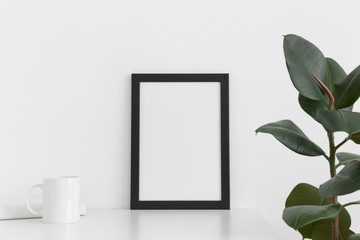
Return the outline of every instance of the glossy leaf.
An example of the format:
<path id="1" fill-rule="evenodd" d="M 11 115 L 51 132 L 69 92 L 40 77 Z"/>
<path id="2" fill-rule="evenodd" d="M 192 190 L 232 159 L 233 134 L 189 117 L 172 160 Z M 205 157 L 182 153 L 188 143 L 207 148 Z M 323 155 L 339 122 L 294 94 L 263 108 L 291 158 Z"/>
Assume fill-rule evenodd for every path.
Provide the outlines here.
<path id="1" fill-rule="evenodd" d="M 314 231 L 311 237 L 312 240 L 328 240 L 332 239 L 332 225 L 330 224 L 326 225 L 319 225 L 314 228 Z M 343 240 L 345 239 L 352 234 L 354 234 L 354 232 L 349 229 L 340 227 L 339 230 L 339 240 Z"/>
<path id="2" fill-rule="evenodd" d="M 323 100 L 313 100 L 305 97 L 300 94 L 299 93 L 298 100 L 298 101 L 302 109 L 314 119 L 316 120 L 316 114 L 317 110 L 322 109 L 327 110 L 327 107 Z"/>
<path id="3" fill-rule="evenodd" d="M 334 96 L 335 96 L 335 87 L 334 85 L 339 83 L 343 81 L 346 77 L 347 75 L 346 73 L 340 65 L 334 60 L 330 58 L 326 58 L 326 60 L 328 68 L 328 87 Z M 349 111 L 351 112 L 353 108 L 353 105 L 351 105 L 344 108 L 341 108 L 341 110 L 345 111 Z M 335 99 L 335 104 L 336 102 L 336 97 Z"/>
<path id="4" fill-rule="evenodd" d="M 303 205 L 313 205 L 322 206 L 332 204 L 331 198 L 326 198 L 322 197 L 319 193 L 319 189 L 309 184 L 304 183 L 300 183 L 292 190 L 287 199 L 285 206 L 288 207 Z M 317 232 L 316 227 L 320 225 L 323 226 L 327 225 L 331 227 L 332 223 L 332 219 L 324 219 L 309 224 L 302 227 L 298 229 L 299 233 L 305 238 L 311 238 Z M 339 226 L 345 230 L 350 228 L 351 224 L 351 219 L 349 214 L 345 208 L 341 208 L 339 215 Z"/>
<path id="5" fill-rule="evenodd" d="M 256 130 L 256 133 L 260 132 L 272 134 L 274 137 L 284 145 L 293 151 L 300 154 L 310 156 L 319 156 L 324 154 L 323 150 L 309 139 L 291 120 L 283 120 L 276 122 L 267 124 L 262 126 Z"/>
<path id="6" fill-rule="evenodd" d="M 301 205 L 327 205 L 332 203 L 331 199 L 322 197 L 319 193 L 319 189 L 309 184 L 305 183 L 301 183 L 297 185 L 296 185 L 292 191 L 291 192 L 286 200 L 285 207 L 289 207 Z"/>
<path id="7" fill-rule="evenodd" d="M 315 100 L 319 100 L 323 98 L 323 94 L 315 80 L 312 75 L 313 74 L 323 82 L 327 85 L 327 66 L 325 58 L 321 51 L 313 44 L 303 38 L 296 35 L 291 34 L 285 36 L 284 39 L 283 45 L 287 68 L 291 79 L 296 89 L 304 96 L 311 99 Z"/>
<path id="8" fill-rule="evenodd" d="M 335 105 L 336 109 L 339 109 L 347 107 L 352 105 L 356 102 L 360 95 L 360 66 L 359 66 L 353 70 L 344 80 L 334 85 L 335 93 Z"/>
<path id="9" fill-rule="evenodd" d="M 353 108 L 353 105 L 340 109 L 343 111 L 352 112 Z"/>
<path id="10" fill-rule="evenodd" d="M 360 131 L 360 113 L 356 112 L 350 112 L 342 110 L 336 110 L 334 111 L 322 109 L 318 110 L 316 114 L 316 118 L 323 126 L 327 132 L 334 132 L 341 131 L 346 132 L 350 134 L 355 133 Z"/>
<path id="11" fill-rule="evenodd" d="M 360 234 L 352 234 L 354 235 L 350 235 L 346 240 L 360 240 Z"/>
<path id="12" fill-rule="evenodd" d="M 283 213 L 283 219 L 288 225 L 296 230 L 299 228 L 311 223 L 319 220 L 333 218 L 339 214 L 342 205 L 336 204 L 331 205 L 320 206 L 308 205 L 294 206 L 285 209 Z"/>
<path id="13" fill-rule="evenodd" d="M 351 193 L 360 190 L 360 161 L 352 161 L 345 165 L 345 166 L 337 175 L 321 185 L 319 191 L 322 196 L 327 197 L 343 195 Z"/>
<path id="14" fill-rule="evenodd" d="M 324 99 L 319 100 L 315 100 L 307 98 L 299 94 L 298 101 L 302 109 L 311 116 L 314 120 L 318 121 L 316 118 L 316 114 L 317 110 L 321 109 L 328 110 L 327 106 L 329 101 L 327 96 L 325 95 L 324 94 Z M 327 86 L 332 93 L 334 94 L 334 84 L 338 83 L 344 80 L 346 76 L 345 72 L 339 64 L 334 60 L 330 58 L 326 58 L 327 65 L 328 71 L 328 77 Z M 342 109 L 344 111 L 352 111 L 353 105 L 350 106 Z"/>
<path id="15" fill-rule="evenodd" d="M 336 156 L 340 163 L 340 164 L 344 165 L 350 162 L 355 161 L 360 161 L 360 155 L 355 154 L 351 153 L 343 152 L 338 152 L 340 153 L 336 153 Z"/>
<path id="16" fill-rule="evenodd" d="M 356 132 L 356 133 L 351 134 L 350 139 L 354 142 L 358 144 L 360 144 L 360 132 Z"/>
<path id="17" fill-rule="evenodd" d="M 326 60 L 328 71 L 328 82 L 327 86 L 332 93 L 334 93 L 334 84 L 336 84 L 341 82 L 345 79 L 347 75 L 346 73 L 340 65 L 334 60 L 330 58 L 326 58 Z"/>

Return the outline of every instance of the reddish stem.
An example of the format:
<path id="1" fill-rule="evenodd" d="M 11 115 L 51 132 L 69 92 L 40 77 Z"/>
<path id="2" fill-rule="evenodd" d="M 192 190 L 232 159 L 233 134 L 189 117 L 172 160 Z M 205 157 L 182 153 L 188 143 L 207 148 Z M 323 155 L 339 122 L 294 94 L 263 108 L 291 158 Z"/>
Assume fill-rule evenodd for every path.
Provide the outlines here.
<path id="1" fill-rule="evenodd" d="M 329 98 L 329 106 L 330 108 L 334 106 L 335 99 L 334 98 L 334 97 L 331 92 L 324 83 L 317 78 L 312 72 L 311 74 L 319 84 L 324 90 L 328 96 Z"/>
<path id="2" fill-rule="evenodd" d="M 330 172 L 331 178 L 335 177 L 337 173 L 336 172 L 335 160 L 336 150 L 334 139 L 334 133 L 328 133 L 329 144 L 330 156 L 329 154 Z M 332 222 L 332 240 L 339 240 L 339 216 L 338 214 Z M 333 204 L 337 204 L 338 202 L 337 196 L 335 196 L 331 198 Z"/>

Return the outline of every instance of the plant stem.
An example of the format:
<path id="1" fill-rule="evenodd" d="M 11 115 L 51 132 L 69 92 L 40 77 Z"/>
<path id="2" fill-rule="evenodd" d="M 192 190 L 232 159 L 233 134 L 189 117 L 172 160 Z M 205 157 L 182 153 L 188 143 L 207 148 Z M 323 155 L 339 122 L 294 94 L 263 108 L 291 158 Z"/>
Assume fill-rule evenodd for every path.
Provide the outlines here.
<path id="1" fill-rule="evenodd" d="M 324 158 L 328 160 L 328 162 L 330 162 L 330 158 L 325 154 L 323 154 Z"/>
<path id="2" fill-rule="evenodd" d="M 346 138 L 335 147 L 335 151 L 336 150 L 344 144 L 349 140 L 349 137 Z"/>
<path id="3" fill-rule="evenodd" d="M 360 201 L 354 201 L 356 202 L 351 202 L 343 205 L 342 207 L 344 208 L 351 205 L 360 204 Z"/>
<path id="4" fill-rule="evenodd" d="M 335 155 L 337 148 L 335 147 L 334 138 L 334 133 L 328 133 L 329 144 L 330 152 L 329 159 L 330 169 L 330 173 L 332 179 L 336 174 Z M 339 216 L 336 216 L 332 222 L 332 240 L 339 240 Z M 331 199 L 333 204 L 337 204 L 338 202 L 337 196 L 331 197 Z"/>

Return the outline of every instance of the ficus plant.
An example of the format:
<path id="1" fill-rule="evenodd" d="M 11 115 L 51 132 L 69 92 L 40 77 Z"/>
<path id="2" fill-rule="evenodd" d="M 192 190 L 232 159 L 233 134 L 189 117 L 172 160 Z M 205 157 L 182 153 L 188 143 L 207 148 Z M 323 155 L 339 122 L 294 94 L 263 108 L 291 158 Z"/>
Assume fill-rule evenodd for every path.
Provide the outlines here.
<path id="1" fill-rule="evenodd" d="M 353 106 L 360 96 L 360 65 L 347 75 L 335 60 L 325 57 L 315 45 L 301 37 L 293 34 L 284 36 L 283 48 L 287 67 L 292 83 L 299 93 L 298 101 L 301 108 L 325 129 L 328 140 L 329 149 L 325 151 L 307 137 L 303 131 L 294 123 L 290 120 L 283 120 L 263 125 L 257 129 L 256 133 L 267 133 L 272 135 L 280 142 L 291 150 L 299 154 L 312 157 L 321 155 L 329 164 L 330 179 L 318 187 L 303 182 L 294 187 L 286 201 L 282 217 L 286 224 L 300 233 L 303 239 L 324 240 L 360 240 L 360 234 L 355 234 L 351 229 L 351 218 L 346 208 L 351 205 L 360 204 L 360 200 L 342 204 L 338 202 L 338 196 L 349 194 L 360 190 L 360 155 L 344 152 L 339 152 L 340 148 L 349 141 L 360 144 L 360 112 L 353 112 Z M 335 132 L 347 132 L 347 138 L 335 141 Z"/>

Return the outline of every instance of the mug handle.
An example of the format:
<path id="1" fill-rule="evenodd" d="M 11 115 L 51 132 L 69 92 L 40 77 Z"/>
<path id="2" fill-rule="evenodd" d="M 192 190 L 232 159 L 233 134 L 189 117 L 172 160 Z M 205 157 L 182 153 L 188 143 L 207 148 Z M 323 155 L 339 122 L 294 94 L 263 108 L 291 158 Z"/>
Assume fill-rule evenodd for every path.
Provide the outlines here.
<path id="1" fill-rule="evenodd" d="M 31 208 L 29 200 L 29 197 L 30 193 L 33 189 L 38 187 L 39 188 L 43 190 L 43 184 L 39 184 L 32 186 L 28 191 L 26 195 L 26 205 L 28 209 L 31 213 L 35 215 L 42 216 L 42 210 L 37 211 Z"/>

